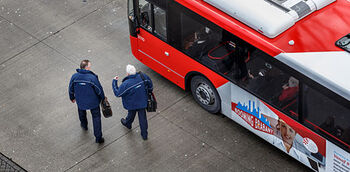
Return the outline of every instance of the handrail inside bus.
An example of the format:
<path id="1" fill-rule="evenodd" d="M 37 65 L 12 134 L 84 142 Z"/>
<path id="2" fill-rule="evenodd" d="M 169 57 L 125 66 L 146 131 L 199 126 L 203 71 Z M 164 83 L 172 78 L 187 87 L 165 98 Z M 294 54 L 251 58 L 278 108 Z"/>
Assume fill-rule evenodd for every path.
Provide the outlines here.
<path id="1" fill-rule="evenodd" d="M 311 122 L 305 119 L 305 123 L 306 122 L 310 124 L 314 127 L 318 129 L 318 130 L 322 130 L 321 131 L 335 139 L 345 145 L 349 148 L 350 148 L 350 145 L 344 142 L 338 138 L 324 130 Z"/>
<path id="2" fill-rule="evenodd" d="M 306 122 L 310 124 L 317 129 L 330 136 L 340 142 L 346 146 L 350 148 L 350 145 L 342 141 L 338 138 L 328 132 L 316 125 L 309 121 L 305 119 L 305 123 Z M 298 114 L 290 110 L 289 112 L 293 115 L 297 117 L 299 116 Z"/>
<path id="3" fill-rule="evenodd" d="M 230 52 L 229 52 L 226 54 L 220 57 L 215 57 L 210 55 L 213 51 L 222 46 L 226 44 L 229 44 L 229 41 L 225 41 L 227 42 L 224 42 L 215 47 L 210 50 L 209 49 L 208 56 L 208 57 L 215 60 L 219 60 L 223 59 L 227 56 L 233 53 L 235 50 L 233 50 Z"/>
<path id="4" fill-rule="evenodd" d="M 293 104 L 298 100 L 295 99 L 282 108 L 282 110 L 284 110 Z"/>

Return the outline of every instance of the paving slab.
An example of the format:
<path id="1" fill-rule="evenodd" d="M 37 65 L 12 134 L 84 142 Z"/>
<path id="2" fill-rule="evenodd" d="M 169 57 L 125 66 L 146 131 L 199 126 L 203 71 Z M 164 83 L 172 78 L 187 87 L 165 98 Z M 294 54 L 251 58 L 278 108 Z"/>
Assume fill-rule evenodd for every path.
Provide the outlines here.
<path id="1" fill-rule="evenodd" d="M 0 65 L 4 63 L 7 60 L 17 55 L 18 53 L 22 52 L 35 44 L 39 42 L 39 41 L 35 39 L 30 35 L 16 26 L 12 23 L 0 17 Z"/>
<path id="2" fill-rule="evenodd" d="M 0 16 L 1 16 L 16 25 L 25 30 L 30 34 L 40 40 L 41 40 L 49 36 L 73 23 L 83 17 L 112 1 L 113 0 L 87 0 L 87 2 L 83 2 L 82 0 L 0 0 Z"/>

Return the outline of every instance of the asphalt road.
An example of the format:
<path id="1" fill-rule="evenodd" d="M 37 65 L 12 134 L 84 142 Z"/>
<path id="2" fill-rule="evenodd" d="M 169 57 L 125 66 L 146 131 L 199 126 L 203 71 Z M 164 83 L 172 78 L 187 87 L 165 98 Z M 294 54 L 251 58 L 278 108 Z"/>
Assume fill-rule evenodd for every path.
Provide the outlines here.
<path id="1" fill-rule="evenodd" d="M 219 115 L 212 115 L 203 110 L 195 103 L 190 94 L 185 92 L 135 59 L 131 54 L 126 13 L 126 0 L 88 0 L 84 2 L 80 0 L 0 0 L 0 151 L 4 154 L 29 171 L 148 171 L 199 171 L 308 171 L 303 165 L 232 121 Z M 70 78 L 82 59 L 90 59 L 92 63 L 92 70 L 97 73 L 113 108 L 114 116 L 108 119 L 102 118 L 103 132 L 106 142 L 101 146 L 94 142 L 91 119 L 89 116 L 89 131 L 85 132 L 80 128 L 76 105 L 69 102 L 67 89 Z M 138 69 L 148 74 L 153 80 L 160 111 L 148 114 L 149 126 L 149 141 L 142 141 L 137 119 L 132 130 L 125 129 L 118 121 L 127 114 L 121 104 L 121 100 L 114 97 L 111 86 L 114 75 L 125 76 L 125 64 L 134 64 Z"/>

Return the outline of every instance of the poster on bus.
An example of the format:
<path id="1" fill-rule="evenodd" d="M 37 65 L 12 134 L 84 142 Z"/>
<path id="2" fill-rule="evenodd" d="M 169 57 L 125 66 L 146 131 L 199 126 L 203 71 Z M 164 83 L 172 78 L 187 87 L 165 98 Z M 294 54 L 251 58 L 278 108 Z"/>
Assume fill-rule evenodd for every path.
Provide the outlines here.
<path id="1" fill-rule="evenodd" d="M 325 171 L 342 172 L 350 172 L 350 154 L 347 152 L 341 149 L 332 143 L 328 141 L 327 142 L 327 160 L 326 158 L 327 166 L 327 170 Z"/>
<path id="2" fill-rule="evenodd" d="M 305 127 L 289 117 L 275 109 L 266 103 L 262 101 L 238 87 L 232 84 L 231 86 L 226 88 L 226 96 L 223 96 L 223 99 L 228 99 L 227 93 L 230 92 L 230 105 L 226 104 L 226 106 L 230 106 L 230 114 L 225 114 L 238 123 L 264 139 L 278 148 L 296 159 L 316 171 L 327 171 L 326 164 L 326 140 Z M 228 113 L 228 110 L 224 110 L 223 113 Z M 221 88 L 219 92 L 223 91 Z"/>

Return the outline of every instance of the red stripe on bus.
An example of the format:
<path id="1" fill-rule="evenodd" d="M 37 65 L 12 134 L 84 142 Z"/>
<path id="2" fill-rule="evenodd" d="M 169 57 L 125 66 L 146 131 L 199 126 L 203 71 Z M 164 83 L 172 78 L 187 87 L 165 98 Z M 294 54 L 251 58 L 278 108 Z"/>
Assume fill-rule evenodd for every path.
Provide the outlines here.
<path id="1" fill-rule="evenodd" d="M 350 148 L 350 145 L 349 145 L 346 143 L 342 141 L 336 137 L 324 130 L 311 122 L 305 119 L 305 122 L 307 122 L 313 126 L 314 127 L 320 130 L 333 138 L 345 145 Z"/>
<path id="2" fill-rule="evenodd" d="M 288 104 L 284 107 L 281 109 L 284 110 L 288 107 L 292 105 L 292 104 L 296 102 L 296 99 L 293 100 L 293 101 Z"/>

